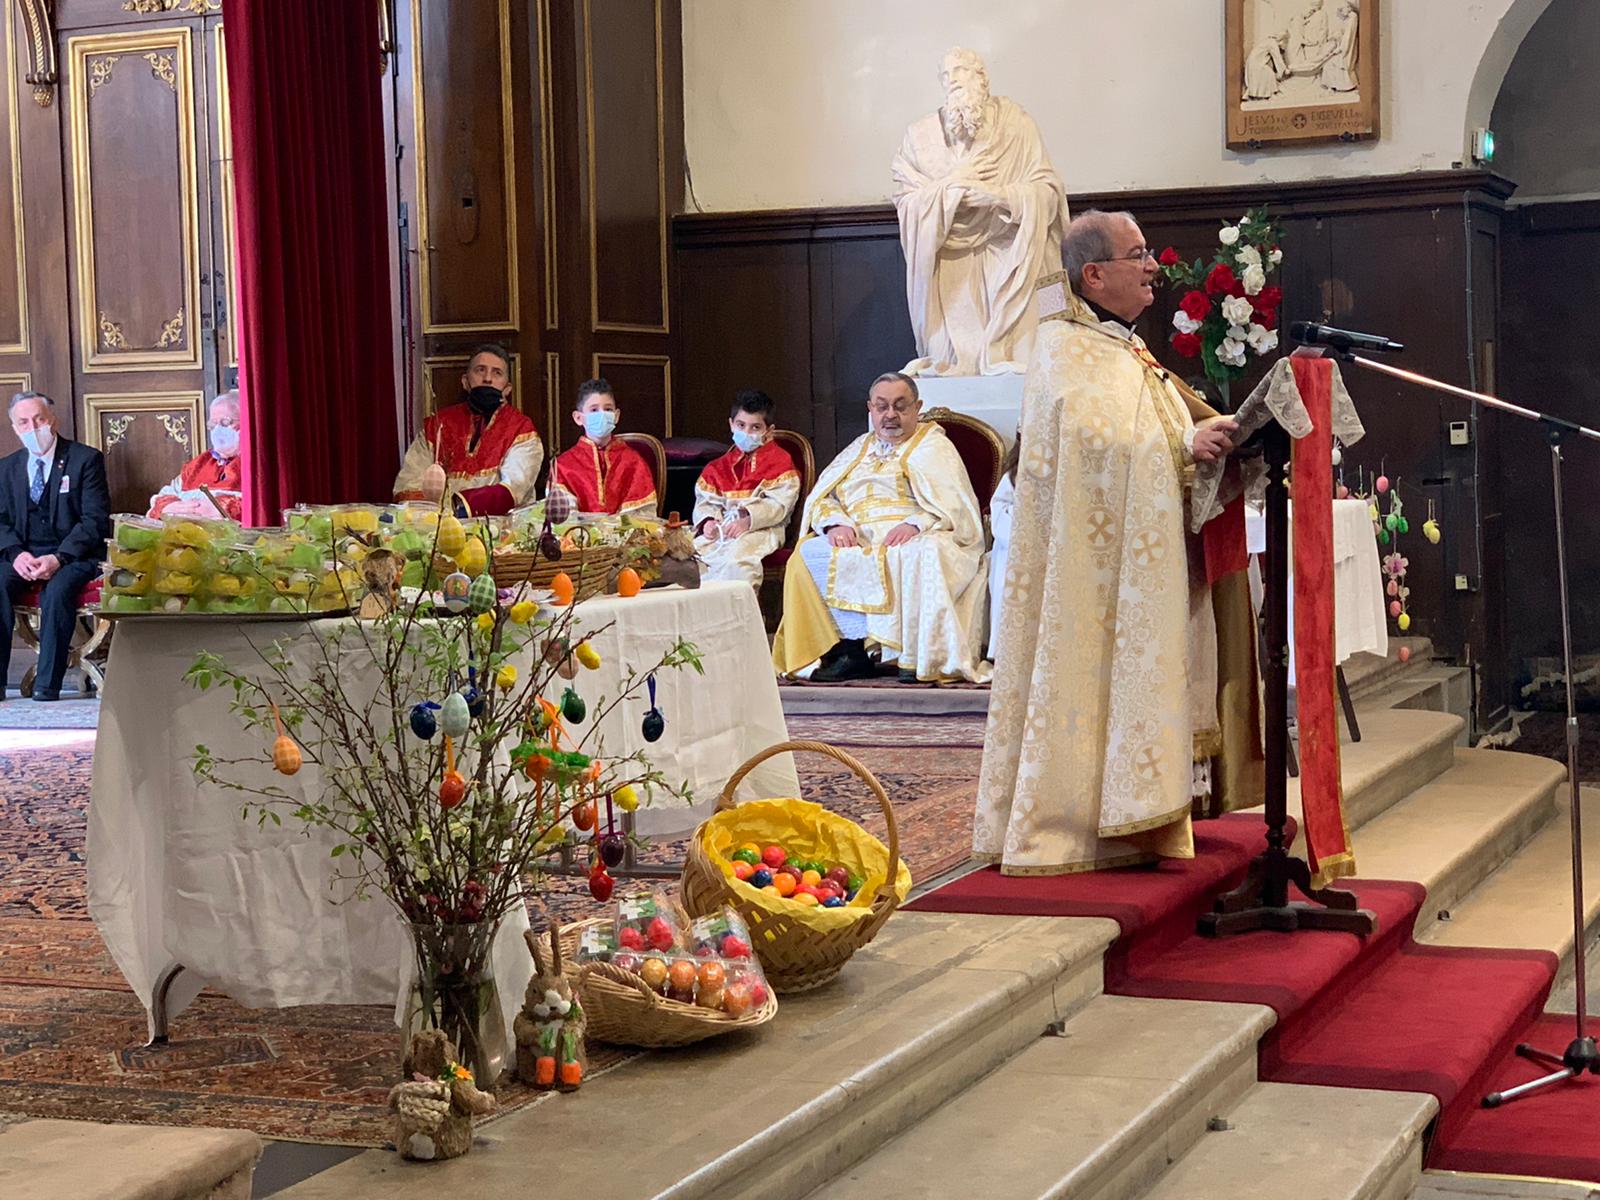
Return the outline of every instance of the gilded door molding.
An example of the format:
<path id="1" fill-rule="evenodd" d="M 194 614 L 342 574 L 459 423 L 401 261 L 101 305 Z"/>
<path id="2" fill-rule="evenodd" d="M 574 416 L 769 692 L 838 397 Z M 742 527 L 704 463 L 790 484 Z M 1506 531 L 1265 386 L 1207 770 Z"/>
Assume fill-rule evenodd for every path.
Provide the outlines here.
<path id="1" fill-rule="evenodd" d="M 235 182 L 228 83 L 226 69 L 226 47 L 223 22 L 218 22 L 214 28 L 214 58 L 217 75 L 216 101 L 223 212 L 222 216 L 224 261 L 221 267 L 227 304 L 225 319 L 226 362 L 219 362 L 219 367 L 236 368 L 238 361 L 239 316 L 238 287 L 236 268 Z"/>
<path id="2" fill-rule="evenodd" d="M 0 373 L 0 399 L 9 404 L 10 397 L 18 393 L 32 390 L 31 374 L 27 372 L 13 372 L 11 373 Z"/>
<path id="3" fill-rule="evenodd" d="M 553 68 L 550 20 L 550 0 L 535 0 L 540 98 L 540 161 L 541 183 L 544 203 L 542 217 L 544 258 L 543 262 L 545 329 L 552 332 L 559 328 L 559 297 L 556 240 L 556 199 L 554 133 Z"/>
<path id="4" fill-rule="evenodd" d="M 516 116 L 513 101 L 510 0 L 497 0 L 500 60 L 501 114 L 501 145 L 504 180 L 508 312 L 504 320 L 439 323 L 432 321 L 432 277 L 427 128 L 426 122 L 422 0 L 411 0 L 413 39 L 413 77 L 414 143 L 417 160 L 417 191 L 420 285 L 423 335 L 500 330 L 520 331 L 519 265 L 516 212 L 515 149 Z"/>
<path id="5" fill-rule="evenodd" d="M 185 462 L 199 454 L 201 442 L 200 431 L 205 427 L 203 391 L 174 390 L 143 392 L 85 394 L 83 398 L 86 416 L 85 443 L 108 454 L 122 441 L 134 421 L 145 415 L 155 415 L 161 420 L 167 436 L 184 449 Z"/>
<path id="6" fill-rule="evenodd" d="M 69 84 L 72 121 L 71 160 L 77 278 L 78 329 L 82 370 L 86 373 L 117 371 L 155 371 L 199 368 L 202 362 L 198 300 L 200 259 L 193 72 L 190 29 L 168 27 L 74 37 L 68 42 Z M 90 112 L 97 93 L 123 70 L 171 92 L 174 98 L 174 132 L 179 175 L 171 198 L 178 222 L 183 298 L 180 307 L 151 329 L 129 328 L 128 318 L 103 305 L 95 252 L 96 183 L 92 175 Z M 102 196 L 102 204 L 114 204 L 116 199 Z"/>
<path id="7" fill-rule="evenodd" d="M 16 291 L 18 307 L 18 339 L 12 342 L 0 343 L 0 353 L 27 355 L 30 349 L 25 227 L 22 187 L 20 134 L 17 95 L 19 90 L 16 68 L 17 61 L 15 27 L 9 13 L 0 10 L 4 26 L 5 77 L 7 89 L 6 99 L 11 160 L 11 193 L 14 216 L 16 267 Z"/>

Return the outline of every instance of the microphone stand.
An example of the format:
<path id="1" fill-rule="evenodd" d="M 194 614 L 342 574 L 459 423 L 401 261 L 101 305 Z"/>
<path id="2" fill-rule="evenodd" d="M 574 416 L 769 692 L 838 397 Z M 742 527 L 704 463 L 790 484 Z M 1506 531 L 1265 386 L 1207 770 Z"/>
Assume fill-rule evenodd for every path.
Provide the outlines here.
<path id="1" fill-rule="evenodd" d="M 1586 1072 L 1600 1075 L 1600 1050 L 1587 1029 L 1585 921 L 1582 820 L 1578 765 L 1580 735 L 1574 695 L 1571 628 L 1562 483 L 1562 453 L 1565 442 L 1574 435 L 1600 443 L 1600 431 L 1359 355 L 1342 350 L 1339 357 L 1391 377 L 1472 401 L 1482 407 L 1501 411 L 1542 425 L 1550 448 L 1567 713 L 1565 735 L 1570 801 L 1576 1009 L 1574 1038 L 1560 1056 L 1524 1042 L 1515 1048 L 1520 1056 L 1552 1069 L 1551 1073 L 1505 1090 L 1488 1093 L 1481 1102 L 1485 1108 L 1494 1108 L 1557 1083 L 1581 1077 Z"/>

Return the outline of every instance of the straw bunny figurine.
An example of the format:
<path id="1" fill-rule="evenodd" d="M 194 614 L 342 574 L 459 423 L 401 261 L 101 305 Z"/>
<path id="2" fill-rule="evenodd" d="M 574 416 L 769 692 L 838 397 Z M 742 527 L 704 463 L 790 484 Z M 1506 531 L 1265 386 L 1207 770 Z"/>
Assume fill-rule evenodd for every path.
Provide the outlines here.
<path id="1" fill-rule="evenodd" d="M 387 1104 L 394 1117 L 392 1138 L 402 1158 L 419 1161 L 440 1161 L 462 1156 L 470 1149 L 473 1137 L 473 1117 L 494 1111 L 495 1097 L 476 1088 L 470 1072 L 456 1061 L 456 1049 L 442 1030 L 425 1030 L 414 1035 L 403 1065 L 404 1081 L 392 1087 Z"/>
<path id="2" fill-rule="evenodd" d="M 587 1062 L 584 1040 L 587 1021 L 569 980 L 564 976 L 558 931 L 553 925 L 550 931 L 550 960 L 547 964 L 541 954 L 538 936 L 530 929 L 523 934 L 535 963 L 535 971 L 526 988 L 524 1007 L 514 1020 L 513 1029 L 517 1046 L 516 1071 L 519 1080 L 541 1090 L 575 1091 L 581 1085 Z"/>

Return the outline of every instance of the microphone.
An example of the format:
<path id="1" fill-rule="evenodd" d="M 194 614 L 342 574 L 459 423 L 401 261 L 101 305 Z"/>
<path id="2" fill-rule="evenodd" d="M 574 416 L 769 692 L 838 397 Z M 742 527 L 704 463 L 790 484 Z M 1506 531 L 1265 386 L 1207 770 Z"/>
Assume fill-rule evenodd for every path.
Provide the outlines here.
<path id="1" fill-rule="evenodd" d="M 1306 321 L 1298 321 L 1290 324 L 1289 331 L 1291 338 L 1300 344 L 1325 346 L 1341 351 L 1398 352 L 1404 350 L 1404 344 L 1379 335 L 1346 330 Z"/>

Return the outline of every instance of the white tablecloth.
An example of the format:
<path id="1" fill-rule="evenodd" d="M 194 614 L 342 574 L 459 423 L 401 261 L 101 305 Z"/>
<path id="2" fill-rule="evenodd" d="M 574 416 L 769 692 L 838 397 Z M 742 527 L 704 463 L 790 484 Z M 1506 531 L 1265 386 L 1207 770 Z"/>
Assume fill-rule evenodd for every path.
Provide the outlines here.
<path id="1" fill-rule="evenodd" d="M 332 837 L 305 834 L 290 817 L 281 828 L 242 819 L 236 795 L 196 786 L 189 766 L 197 742 L 224 758 L 262 750 L 261 735 L 245 733 L 219 693 L 199 693 L 181 680 L 198 651 L 209 649 L 242 669 L 254 659 L 249 645 L 293 638 L 293 653 L 314 653 L 314 641 L 302 627 L 284 623 L 160 619 L 120 622 L 109 663 L 97 739 L 86 851 L 90 911 L 118 967 L 149 1010 L 159 977 L 173 963 L 187 968 L 169 995 L 169 1015 L 177 1013 L 207 983 L 252 1008 L 325 1003 L 402 1003 L 410 981 L 410 946 L 398 916 L 385 899 L 330 901 Z M 695 810 L 639 811 L 640 827 L 649 833 L 688 828 L 711 807 L 732 771 L 753 753 L 788 737 L 754 592 L 744 583 L 712 583 L 696 591 L 652 590 L 632 599 L 596 598 L 578 607 L 578 627 L 588 631 L 615 622 L 593 640 L 603 664 L 576 681 L 586 700 L 616 694 L 624 665 L 648 666 L 679 636 L 695 643 L 704 655 L 705 676 L 681 669 L 658 674 L 658 703 L 666 718 L 666 734 L 652 746 L 639 733 L 645 699 L 619 706 L 601 726 L 610 755 L 648 747 L 651 760 L 671 781 L 688 780 L 698 799 Z M 502 927 L 494 959 L 509 1031 L 532 965 L 519 939 L 527 919 L 520 913 Z M 794 764 L 787 754 L 770 760 L 749 777 L 740 795 L 798 796 Z M 320 772 L 309 763 L 287 784 L 315 797 Z M 372 681 L 345 680 L 359 704 L 372 693 Z"/>
<path id="2" fill-rule="evenodd" d="M 1336 661 L 1342 663 L 1356 653 L 1364 651 L 1383 656 L 1387 654 L 1386 600 L 1378 550 L 1366 502 L 1358 499 L 1333 500 L 1333 535 Z M 1247 546 L 1251 555 L 1261 555 L 1265 546 L 1265 521 L 1263 511 L 1246 507 Z M 1258 563 L 1253 560 L 1251 570 L 1253 594 L 1258 612 L 1261 604 L 1261 587 Z M 1290 680 L 1294 680 L 1292 558 L 1289 595 L 1291 640 Z"/>

